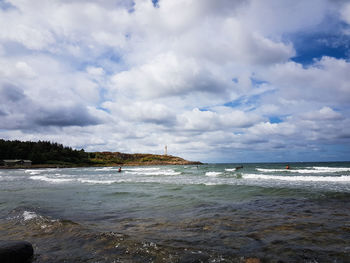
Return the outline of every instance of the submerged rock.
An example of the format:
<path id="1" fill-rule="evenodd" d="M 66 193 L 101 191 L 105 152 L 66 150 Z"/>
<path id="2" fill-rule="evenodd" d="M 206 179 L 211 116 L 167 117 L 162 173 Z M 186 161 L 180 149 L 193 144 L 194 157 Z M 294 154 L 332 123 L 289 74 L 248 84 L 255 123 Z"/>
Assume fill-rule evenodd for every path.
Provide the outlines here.
<path id="1" fill-rule="evenodd" d="M 260 259 L 258 258 L 247 258 L 245 261 L 245 263 L 261 263 Z"/>
<path id="2" fill-rule="evenodd" d="M 0 241 L 0 262 L 3 263 L 24 263 L 31 262 L 33 257 L 34 252 L 33 247 L 30 242 L 22 241 Z"/>

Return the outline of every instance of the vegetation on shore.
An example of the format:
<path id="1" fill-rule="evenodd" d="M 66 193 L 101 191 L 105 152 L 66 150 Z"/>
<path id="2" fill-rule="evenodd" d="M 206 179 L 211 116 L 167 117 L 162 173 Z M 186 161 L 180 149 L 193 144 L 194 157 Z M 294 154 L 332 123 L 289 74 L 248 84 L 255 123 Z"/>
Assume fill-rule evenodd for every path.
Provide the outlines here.
<path id="1" fill-rule="evenodd" d="M 107 166 L 130 165 L 167 165 L 202 164 L 199 162 L 190 162 L 178 157 L 167 155 L 139 154 L 129 154 L 117 152 L 85 152 L 84 149 L 79 150 L 75 150 L 69 147 L 66 147 L 61 144 L 46 141 L 30 142 L 32 141 L 23 142 L 18 140 L 12 141 L 0 139 L 0 160 L 13 159 L 20 159 L 31 160 L 34 167 L 51 167 L 94 166 Z"/>
<path id="2" fill-rule="evenodd" d="M 97 165 L 105 166 L 124 165 L 174 165 L 197 164 L 202 164 L 199 162 L 193 162 L 185 160 L 179 157 L 167 155 L 142 154 L 136 153 L 138 154 L 129 154 L 117 152 L 95 152 L 93 153 L 89 153 L 90 161 Z"/>
<path id="3" fill-rule="evenodd" d="M 90 163 L 88 155 L 83 149 L 79 151 L 73 149 L 69 147 L 65 147 L 61 144 L 44 141 L 33 142 L 29 141 L 23 142 L 18 140 L 12 141 L 7 141 L 0 139 L 0 160 L 9 159 L 20 159 L 31 160 L 33 165 L 54 164 L 59 164 L 63 165 L 68 164 L 76 165 L 81 164 L 86 164 Z"/>

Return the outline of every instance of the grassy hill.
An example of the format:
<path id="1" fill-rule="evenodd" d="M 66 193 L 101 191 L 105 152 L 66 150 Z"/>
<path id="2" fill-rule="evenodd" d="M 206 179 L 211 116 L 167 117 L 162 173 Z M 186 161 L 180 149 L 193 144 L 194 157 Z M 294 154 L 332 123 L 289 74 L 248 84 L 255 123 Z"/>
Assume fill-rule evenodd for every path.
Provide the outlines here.
<path id="1" fill-rule="evenodd" d="M 198 164 L 202 164 L 199 162 L 193 162 L 185 160 L 179 157 L 168 155 L 141 154 L 137 153 L 138 154 L 129 154 L 117 152 L 94 152 L 89 154 L 89 158 L 90 162 L 94 165 L 101 166 L 107 166 L 130 165 L 175 165 Z"/>

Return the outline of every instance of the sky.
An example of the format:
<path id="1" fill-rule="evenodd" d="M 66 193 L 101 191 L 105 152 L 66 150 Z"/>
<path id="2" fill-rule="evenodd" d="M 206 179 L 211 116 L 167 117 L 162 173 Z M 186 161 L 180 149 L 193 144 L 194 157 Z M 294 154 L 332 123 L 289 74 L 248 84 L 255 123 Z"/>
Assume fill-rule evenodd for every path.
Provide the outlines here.
<path id="1" fill-rule="evenodd" d="M 163 154 L 166 144 L 169 154 L 204 162 L 237 162 L 350 161 L 350 1 L 336 0 L 139 0 L 0 0 L 0 138 L 8 140 L 36 141 L 41 140 L 57 142 L 73 148 L 88 151 L 116 151 L 130 153 L 144 153 Z"/>

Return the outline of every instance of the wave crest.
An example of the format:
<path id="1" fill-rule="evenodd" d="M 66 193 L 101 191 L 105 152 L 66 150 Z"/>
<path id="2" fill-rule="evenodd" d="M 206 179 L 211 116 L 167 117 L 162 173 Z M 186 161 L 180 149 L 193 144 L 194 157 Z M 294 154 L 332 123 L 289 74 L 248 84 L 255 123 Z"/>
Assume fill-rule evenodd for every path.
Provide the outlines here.
<path id="1" fill-rule="evenodd" d="M 279 176 L 275 175 L 257 174 L 244 174 L 242 175 L 244 179 L 255 179 L 272 180 L 293 181 L 304 181 L 311 182 L 309 181 L 316 182 L 350 182 L 350 176 L 343 175 L 341 176 Z"/>

